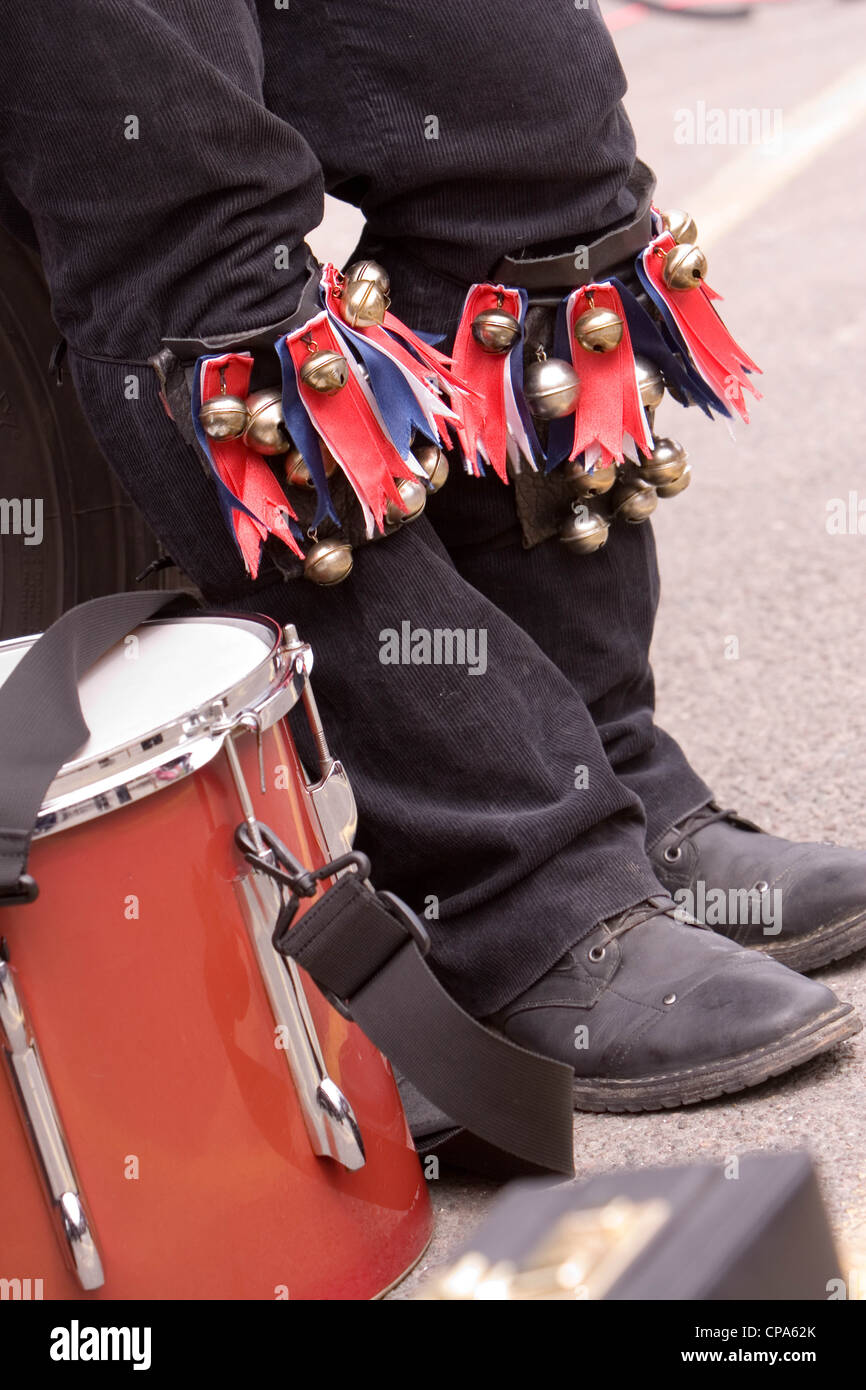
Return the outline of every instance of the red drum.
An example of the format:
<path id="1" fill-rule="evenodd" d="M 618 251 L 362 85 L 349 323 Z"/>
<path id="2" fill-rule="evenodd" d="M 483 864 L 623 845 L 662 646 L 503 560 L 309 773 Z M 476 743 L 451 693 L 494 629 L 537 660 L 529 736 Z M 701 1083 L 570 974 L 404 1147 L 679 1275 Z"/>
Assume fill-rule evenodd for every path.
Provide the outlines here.
<path id="1" fill-rule="evenodd" d="M 429 1240 L 432 1220 L 428 1196 L 388 1062 L 269 942 L 279 901 L 272 879 L 249 867 L 235 846 L 235 829 L 245 817 L 266 823 L 304 864 L 317 868 L 349 849 L 355 805 L 342 768 L 327 751 L 308 681 L 310 649 L 266 618 L 209 617 L 148 622 L 96 664 L 80 684 L 82 708 L 93 737 L 55 779 L 44 801 L 28 868 L 40 887 L 36 902 L 0 911 L 8 958 L 0 962 L 0 1035 L 13 1085 L 0 1085 L 0 1284 L 4 1296 L 56 1299 L 366 1299 L 383 1293 L 416 1262 Z M 302 701 L 319 748 L 322 776 L 312 783 L 302 768 L 284 716 Z M 0 683 L 34 640 L 0 643 Z"/>

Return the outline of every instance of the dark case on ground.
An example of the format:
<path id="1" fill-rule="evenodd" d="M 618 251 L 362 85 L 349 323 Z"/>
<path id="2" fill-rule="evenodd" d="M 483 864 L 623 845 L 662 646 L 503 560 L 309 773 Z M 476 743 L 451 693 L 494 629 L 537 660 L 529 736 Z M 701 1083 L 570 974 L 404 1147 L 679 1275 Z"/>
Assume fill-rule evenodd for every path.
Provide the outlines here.
<path id="1" fill-rule="evenodd" d="M 507 1260 L 520 1268 L 569 1212 L 602 1208 L 617 1198 L 639 1203 L 662 1198 L 670 1214 L 601 1297 L 610 1300 L 827 1300 L 829 1281 L 842 1276 L 811 1158 L 804 1152 L 749 1155 L 739 1158 L 737 1177 L 734 1164 L 623 1170 L 557 1186 L 535 1179 L 511 1184 L 491 1209 L 491 1213 L 450 1264 L 472 1250 L 493 1263 Z"/>

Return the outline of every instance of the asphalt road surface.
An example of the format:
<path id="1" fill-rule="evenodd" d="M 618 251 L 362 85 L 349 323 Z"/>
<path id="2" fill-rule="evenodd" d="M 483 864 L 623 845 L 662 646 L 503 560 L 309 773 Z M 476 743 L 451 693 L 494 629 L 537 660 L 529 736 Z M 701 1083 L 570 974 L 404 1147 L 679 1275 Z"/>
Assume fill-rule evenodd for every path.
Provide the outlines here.
<path id="1" fill-rule="evenodd" d="M 866 470 L 863 395 L 866 331 L 862 238 L 866 204 L 866 5 L 849 0 L 764 4 L 738 22 L 652 14 L 636 3 L 605 6 L 631 86 L 627 102 L 642 156 L 659 175 L 658 202 L 691 210 L 710 258 L 709 282 L 725 296 L 725 321 L 762 368 L 763 399 L 733 442 L 723 426 L 666 402 L 656 424 L 688 447 L 695 475 L 689 492 L 659 505 L 656 521 L 664 595 L 654 647 L 660 722 L 676 736 L 719 798 L 778 834 L 866 846 Z M 668 1113 L 639 1116 L 578 1115 L 574 1123 L 577 1176 L 627 1166 L 717 1160 L 759 1149 L 808 1148 L 815 1156 L 839 1239 L 866 1273 L 866 1033 L 827 1059 L 735 1098 Z M 496 1186 L 444 1176 L 432 1185 L 438 1232 L 419 1269 L 392 1297 L 405 1297 L 483 1215 Z M 355 215 L 333 206 L 313 241 L 319 253 L 341 259 L 354 242 Z M 866 1015 L 866 959 L 862 956 L 822 972 L 825 980 Z M 763 112 L 763 134 L 777 133 L 768 146 L 738 143 L 744 131 L 730 109 Z M 827 528 L 833 511 L 846 515 L 846 532 Z"/>

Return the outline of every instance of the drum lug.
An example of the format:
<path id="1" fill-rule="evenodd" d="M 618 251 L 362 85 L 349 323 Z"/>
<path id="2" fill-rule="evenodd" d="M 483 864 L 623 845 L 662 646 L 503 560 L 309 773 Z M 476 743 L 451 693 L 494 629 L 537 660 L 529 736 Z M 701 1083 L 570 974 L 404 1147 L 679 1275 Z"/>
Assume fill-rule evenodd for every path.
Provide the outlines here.
<path id="1" fill-rule="evenodd" d="M 274 876 L 281 877 L 292 889 L 311 897 L 321 871 L 305 871 L 280 844 L 293 872 L 289 875 L 279 869 L 276 855 L 265 839 L 255 813 L 232 734 L 226 739 L 225 750 L 245 819 L 236 836 L 254 871 L 236 881 L 235 886 L 249 934 L 294 1085 L 313 1152 L 320 1157 L 330 1157 L 351 1171 L 359 1170 L 366 1162 L 363 1139 L 351 1105 L 328 1073 L 297 965 L 276 952 L 271 938 L 284 907 L 282 891 Z M 347 867 L 349 860 L 369 872 L 369 863 L 362 855 L 345 855 Z"/>
<path id="2" fill-rule="evenodd" d="M 71 1265 L 83 1290 L 92 1291 L 104 1285 L 103 1267 L 79 1190 L 76 1176 L 53 1096 L 38 1053 L 32 1027 L 14 983 L 10 966 L 4 954 L 0 962 L 0 1040 L 3 1044 L 13 1088 L 27 1135 L 35 1155 L 66 1259 Z"/>
<path id="3" fill-rule="evenodd" d="M 326 776 L 316 783 L 307 783 L 306 789 L 314 808 L 328 853 L 335 858 L 352 849 L 357 829 L 357 805 L 351 785 L 341 762 L 334 759 Z"/>
<path id="4" fill-rule="evenodd" d="M 363 1139 L 351 1105 L 327 1072 L 321 1048 L 297 967 L 294 962 L 278 955 L 271 942 L 273 927 L 282 905 L 278 886 L 262 872 L 254 871 L 236 881 L 235 886 L 276 1024 L 280 1031 L 281 1044 L 292 1078 L 313 1152 L 319 1157 L 330 1157 L 352 1172 L 362 1168 L 366 1161 Z"/>

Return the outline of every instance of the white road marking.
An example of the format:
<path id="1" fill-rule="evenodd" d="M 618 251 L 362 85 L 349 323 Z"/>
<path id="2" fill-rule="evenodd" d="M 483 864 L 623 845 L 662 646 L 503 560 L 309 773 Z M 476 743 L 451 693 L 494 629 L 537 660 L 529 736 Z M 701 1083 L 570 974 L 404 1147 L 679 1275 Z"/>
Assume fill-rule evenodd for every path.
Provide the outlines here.
<path id="1" fill-rule="evenodd" d="M 783 115 L 783 126 L 780 138 L 771 144 L 750 146 L 721 167 L 709 181 L 681 204 L 693 212 L 699 227 L 700 243 L 703 249 L 732 232 L 782 188 L 793 180 L 830 146 L 855 128 L 866 115 L 866 63 L 849 70 L 824 90 Z"/>

